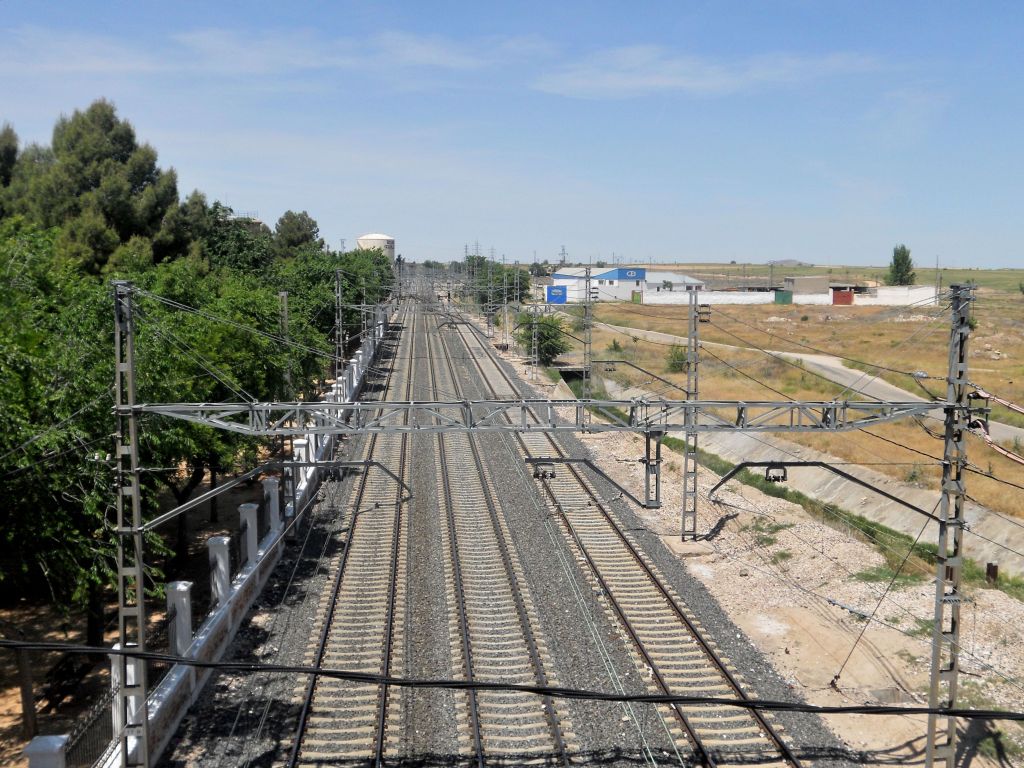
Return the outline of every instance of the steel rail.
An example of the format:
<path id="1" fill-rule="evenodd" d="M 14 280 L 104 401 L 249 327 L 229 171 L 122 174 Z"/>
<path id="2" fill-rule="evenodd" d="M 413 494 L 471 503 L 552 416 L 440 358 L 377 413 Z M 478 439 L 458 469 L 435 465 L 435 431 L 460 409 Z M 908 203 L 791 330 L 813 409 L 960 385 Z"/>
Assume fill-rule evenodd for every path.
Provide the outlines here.
<path id="1" fill-rule="evenodd" d="M 580 472 L 570 464 L 566 464 L 574 477 L 649 579 L 656 587 L 673 611 L 700 646 L 703 652 L 739 698 L 746 701 L 751 700 L 730 671 L 659 578 L 644 560 L 618 523 L 610 514 L 602 500 L 598 497 Z M 617 601 L 607 588 L 603 578 L 568 519 L 547 483 L 544 487 L 553 500 L 571 534 L 612 603 L 617 605 Z M 794 766 L 801 766 L 799 760 L 761 713 L 752 710 L 753 717 L 780 751 L 784 758 Z M 488 344 L 482 344 L 488 359 L 499 375 L 514 391 L 518 391 L 516 384 L 496 359 L 495 355 Z M 473 361 L 491 392 L 497 394 L 477 356 L 473 356 Z M 643 649 L 630 622 L 617 608 L 624 625 L 638 647 Z M 565 451 L 551 435 L 543 434 L 545 438 L 562 459 L 566 456 Z M 517 432 L 516 436 L 526 453 L 530 452 L 523 435 Z M 473 333 L 479 333 L 475 326 L 471 326 Z M 656 669 L 652 664 L 652 672 Z"/>
<path id="2" fill-rule="evenodd" d="M 469 436 L 468 442 L 476 470 L 484 490 L 484 497 L 495 538 L 501 555 L 503 566 L 509 580 L 519 622 L 537 681 L 542 686 L 549 686 L 549 680 L 543 664 L 535 633 L 532 627 L 523 595 L 523 589 L 516 574 L 512 561 L 508 543 L 501 527 L 493 495 L 487 491 L 486 482 L 487 473 L 480 455 L 479 447 L 473 437 Z M 569 766 L 568 750 L 564 734 L 551 696 L 543 696 L 542 700 L 547 717 L 552 738 L 562 765 Z M 451 353 L 443 334 L 438 333 L 438 337 L 450 375 L 452 384 L 458 395 L 462 389 L 456 374 Z M 446 484 L 446 494 L 450 494 L 450 487 Z M 442 443 L 444 436 L 438 436 Z"/>
<path id="3" fill-rule="evenodd" d="M 328 604 L 323 626 L 318 640 L 316 654 L 316 665 L 321 665 L 327 646 L 336 610 L 340 590 L 359 516 L 354 512 L 341 553 L 338 570 L 332 585 L 331 598 Z M 296 730 L 296 735 L 287 764 L 288 768 L 295 768 L 299 759 L 304 735 L 316 689 L 317 677 L 310 677 L 303 699 Z M 355 511 L 360 509 L 368 482 L 369 470 L 362 475 L 356 497 Z M 385 394 L 390 387 L 398 358 L 396 353 L 388 370 L 383 391 Z M 379 434 L 372 434 L 366 452 L 368 458 L 372 457 L 379 438 Z M 409 368 L 411 378 L 412 364 Z M 409 314 L 407 308 L 404 316 Z"/>
<path id="4" fill-rule="evenodd" d="M 547 483 L 542 484 L 549 499 L 559 514 L 560 518 L 580 552 L 586 560 L 604 595 L 613 609 L 620 622 L 629 635 L 636 649 L 650 670 L 654 680 L 663 693 L 671 694 L 670 687 L 628 618 L 619 601 L 606 581 L 565 512 L 564 508 Z M 687 716 L 678 704 L 672 703 L 670 707 L 674 715 L 691 742 L 700 762 L 708 768 L 716 768 L 717 764 Z M 481 345 L 485 349 L 492 364 L 509 386 L 515 389 L 515 384 L 501 367 L 494 360 L 488 345 Z M 497 393 L 477 356 L 471 355 L 480 376 L 492 393 Z M 521 448 L 528 456 L 532 453 L 523 436 L 515 434 Z M 559 457 L 564 457 L 564 452 L 554 441 L 549 439 L 552 448 L 558 453 Z M 460 331 L 460 337 L 466 342 Z"/>
<path id="5" fill-rule="evenodd" d="M 473 682 L 473 652 L 470 637 L 464 585 L 459 557 L 453 499 L 450 483 L 442 482 L 445 501 L 446 515 L 450 532 L 449 545 L 457 607 L 463 657 L 465 661 L 467 681 Z M 469 688 L 468 693 L 471 731 L 477 767 L 483 768 L 484 760 L 477 691 Z M 440 468 L 444 478 L 448 478 L 448 464 L 443 434 L 438 434 Z M 437 375 L 432 355 L 428 355 L 430 362 L 430 373 L 431 381 L 435 394 L 437 390 Z"/>

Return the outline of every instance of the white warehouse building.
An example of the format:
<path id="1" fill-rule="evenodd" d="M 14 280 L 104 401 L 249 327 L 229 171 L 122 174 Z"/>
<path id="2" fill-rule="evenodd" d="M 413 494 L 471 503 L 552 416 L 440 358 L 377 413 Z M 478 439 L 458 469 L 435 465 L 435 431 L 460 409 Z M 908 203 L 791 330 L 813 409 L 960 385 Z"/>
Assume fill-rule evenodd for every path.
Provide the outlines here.
<path id="1" fill-rule="evenodd" d="M 679 272 L 648 270 L 646 276 L 647 287 L 646 291 L 650 293 L 663 293 L 698 291 L 705 290 L 705 283 L 701 280 Z"/>
<path id="2" fill-rule="evenodd" d="M 356 243 L 358 249 L 365 250 L 380 249 L 389 260 L 394 261 L 395 255 L 395 239 L 391 236 L 379 233 L 372 233 L 358 237 Z"/>
<path id="3" fill-rule="evenodd" d="M 634 299 L 634 294 L 642 295 L 646 284 L 646 272 L 645 268 L 625 267 L 616 268 L 590 268 L 591 278 L 591 289 L 596 301 L 630 301 Z M 577 267 L 564 267 L 556 270 L 551 276 L 552 284 L 546 287 L 546 298 L 549 303 L 582 303 L 585 299 L 587 268 Z"/>

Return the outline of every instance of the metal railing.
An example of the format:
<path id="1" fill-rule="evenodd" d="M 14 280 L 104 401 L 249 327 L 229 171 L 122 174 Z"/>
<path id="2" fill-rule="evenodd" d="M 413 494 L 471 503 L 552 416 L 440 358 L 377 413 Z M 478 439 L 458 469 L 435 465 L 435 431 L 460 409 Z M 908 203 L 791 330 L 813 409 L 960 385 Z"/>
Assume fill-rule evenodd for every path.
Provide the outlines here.
<path id="1" fill-rule="evenodd" d="M 91 768 L 103 759 L 117 744 L 114 738 L 111 710 L 114 699 L 118 692 L 118 687 L 112 687 L 96 700 L 88 712 L 78 718 L 74 730 L 70 733 L 65 750 L 65 763 L 67 768 Z"/>

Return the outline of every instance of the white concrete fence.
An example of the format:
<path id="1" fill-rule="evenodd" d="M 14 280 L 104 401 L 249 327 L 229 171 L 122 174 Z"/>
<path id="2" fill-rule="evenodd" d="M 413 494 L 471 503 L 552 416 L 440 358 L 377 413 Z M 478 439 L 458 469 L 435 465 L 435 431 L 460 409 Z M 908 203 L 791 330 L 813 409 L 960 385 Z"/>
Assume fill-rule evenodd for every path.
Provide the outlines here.
<path id="1" fill-rule="evenodd" d="M 301 516 L 318 491 L 320 479 L 317 468 L 300 464 L 330 459 L 333 450 L 334 436 L 314 433 L 293 441 L 294 481 L 294 495 L 282 511 L 279 479 L 271 476 L 263 480 L 263 502 L 268 518 L 267 532 L 259 539 L 259 503 L 239 504 L 240 528 L 240 559 L 238 572 L 231 575 L 231 539 L 227 536 L 211 536 L 207 541 L 210 566 L 211 610 L 197 630 L 192 633 L 192 582 L 172 581 L 166 587 L 168 615 L 168 647 L 171 654 L 198 661 L 213 662 L 221 659 L 280 559 L 284 546 L 285 533 L 295 521 L 296 510 Z M 213 671 L 176 663 L 147 697 L 151 765 L 157 763 L 191 705 L 193 705 Z M 327 394 L 327 401 L 352 402 L 358 397 L 370 365 L 376 360 L 393 308 L 389 306 L 379 310 L 366 338 Z M 30 768 L 65 768 L 69 736 L 37 736 L 23 749 Z M 101 765 L 108 768 L 120 765 L 120 753 L 115 748 L 121 725 L 116 695 L 112 702 L 113 741 Z M 121 664 L 117 655 L 111 655 L 111 688 L 120 686 Z M 130 658 L 126 668 L 130 679 L 136 674 L 142 661 Z M 130 702 L 136 711 L 142 702 Z"/>

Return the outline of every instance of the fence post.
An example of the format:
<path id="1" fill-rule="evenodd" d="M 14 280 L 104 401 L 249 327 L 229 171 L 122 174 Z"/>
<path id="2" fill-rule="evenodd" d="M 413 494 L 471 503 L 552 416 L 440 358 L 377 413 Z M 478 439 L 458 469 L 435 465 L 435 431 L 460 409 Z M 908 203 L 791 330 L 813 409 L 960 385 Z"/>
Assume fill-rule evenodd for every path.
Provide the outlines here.
<path id="1" fill-rule="evenodd" d="M 28 768 L 66 768 L 66 759 L 65 750 L 69 739 L 69 735 L 49 735 L 47 736 L 37 736 L 23 749 L 23 754 L 28 760 Z"/>
<path id="2" fill-rule="evenodd" d="M 217 605 L 222 605 L 226 603 L 230 595 L 230 539 L 226 536 L 216 536 L 208 539 L 209 558 L 211 578 L 211 591 Z"/>
<path id="3" fill-rule="evenodd" d="M 167 584 L 167 597 L 168 617 L 174 617 L 168 627 L 169 649 L 173 655 L 182 656 L 186 653 L 193 640 L 191 594 L 192 582 L 186 581 L 177 581 Z"/>
<path id="4" fill-rule="evenodd" d="M 305 491 L 306 478 L 308 477 L 308 467 L 297 466 L 293 472 L 295 478 L 295 498 L 294 498 L 296 513 L 300 506 L 301 496 Z M 304 462 L 309 460 L 309 441 L 304 438 L 293 439 L 293 460 L 297 462 Z M 300 492 L 299 486 L 302 484 L 303 488 Z"/>
<path id="5" fill-rule="evenodd" d="M 22 730 L 24 738 L 30 739 L 36 736 L 38 731 L 36 714 L 31 662 L 28 651 L 20 647 L 15 653 L 18 671 L 22 713 Z"/>
<path id="6" fill-rule="evenodd" d="M 262 484 L 264 489 L 264 503 L 267 505 L 270 528 L 275 534 L 280 531 L 282 522 L 281 517 L 279 490 L 279 480 L 275 477 L 269 477 L 262 480 Z"/>
<path id="7" fill-rule="evenodd" d="M 255 563 L 257 558 L 258 544 L 258 504 L 252 503 L 245 503 L 238 506 L 240 518 L 241 540 L 245 550 L 242 557 L 242 567 Z"/>

